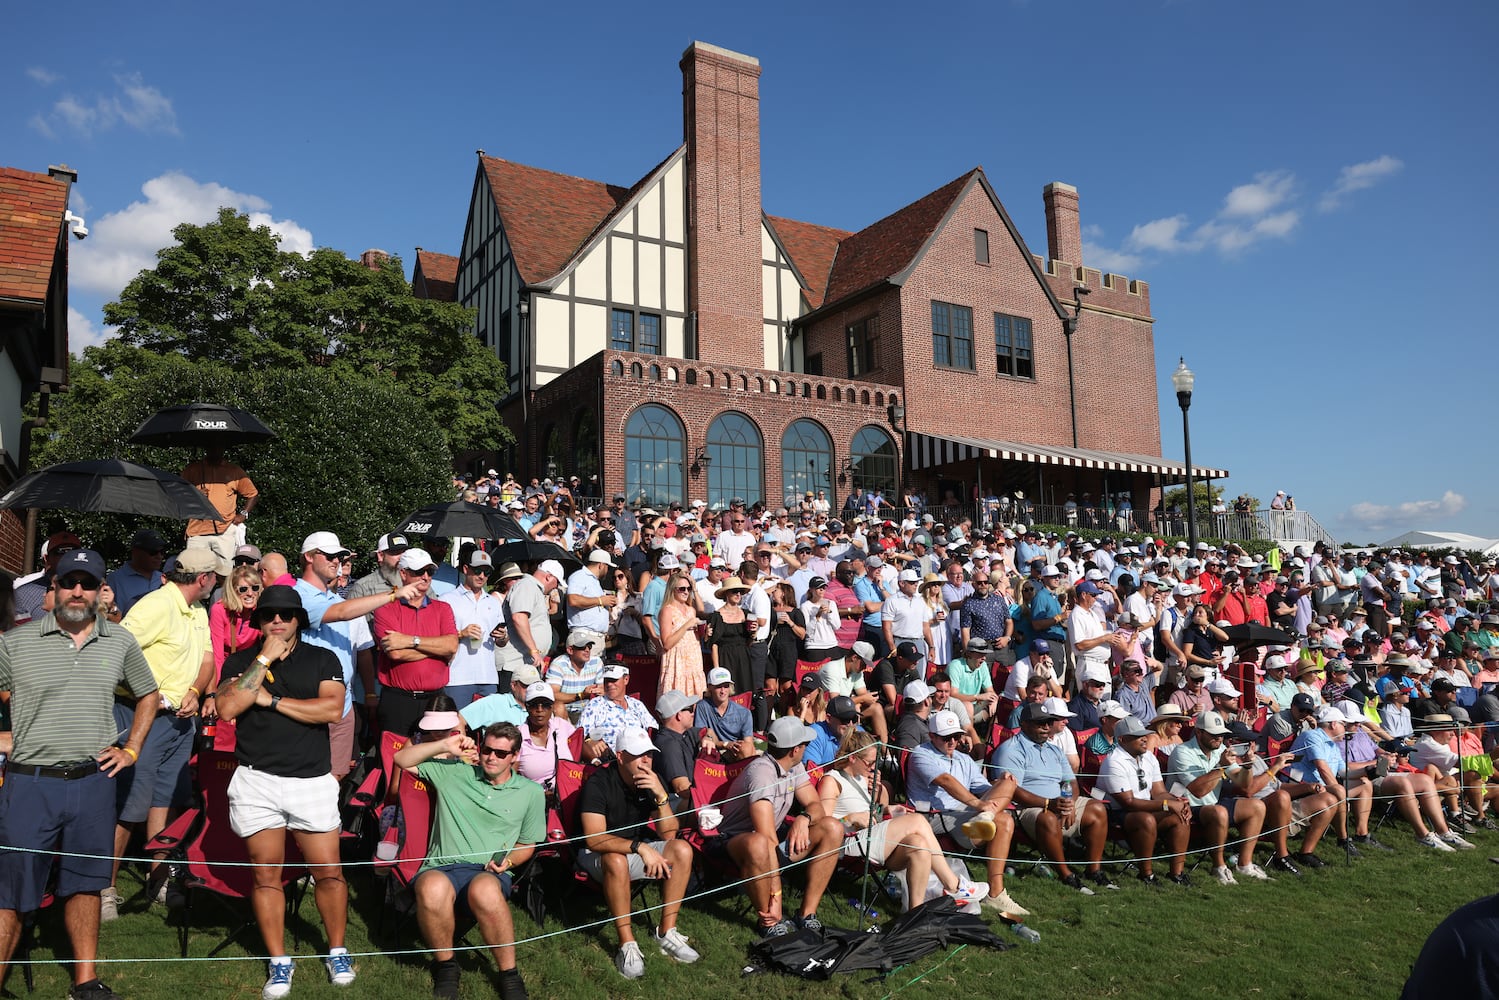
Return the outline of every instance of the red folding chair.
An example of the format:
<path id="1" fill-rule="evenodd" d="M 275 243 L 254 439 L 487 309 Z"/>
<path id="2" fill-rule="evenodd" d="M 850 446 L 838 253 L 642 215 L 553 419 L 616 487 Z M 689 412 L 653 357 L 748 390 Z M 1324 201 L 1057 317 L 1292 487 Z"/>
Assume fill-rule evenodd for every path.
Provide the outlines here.
<path id="1" fill-rule="evenodd" d="M 381 909 L 379 928 L 383 936 L 386 911 L 394 910 L 398 918 L 404 917 L 412 908 L 408 892 L 428 854 L 434 799 L 434 794 L 424 781 L 413 774 L 401 772 L 393 775 L 390 784 L 396 788 L 396 803 L 399 808 L 404 834 L 398 842 L 395 856 L 389 860 L 377 859 L 373 867 L 374 872 L 385 879 L 385 905 Z M 399 933 L 399 922 L 394 931 Z"/>
<path id="2" fill-rule="evenodd" d="M 652 655 L 647 656 L 621 656 L 620 660 L 630 671 L 627 693 L 647 704 L 655 704 L 661 673 L 661 663 L 659 657 Z"/>

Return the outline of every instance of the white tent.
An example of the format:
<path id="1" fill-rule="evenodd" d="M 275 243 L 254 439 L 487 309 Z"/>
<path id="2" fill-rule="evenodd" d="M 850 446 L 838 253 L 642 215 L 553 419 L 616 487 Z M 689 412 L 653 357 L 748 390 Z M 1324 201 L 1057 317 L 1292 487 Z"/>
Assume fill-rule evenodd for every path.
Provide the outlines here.
<path id="1" fill-rule="evenodd" d="M 1499 539 L 1486 539 L 1464 533 L 1416 530 L 1408 532 L 1381 543 L 1379 547 L 1424 548 L 1454 548 L 1466 550 L 1478 550 L 1488 555 L 1499 555 Z"/>

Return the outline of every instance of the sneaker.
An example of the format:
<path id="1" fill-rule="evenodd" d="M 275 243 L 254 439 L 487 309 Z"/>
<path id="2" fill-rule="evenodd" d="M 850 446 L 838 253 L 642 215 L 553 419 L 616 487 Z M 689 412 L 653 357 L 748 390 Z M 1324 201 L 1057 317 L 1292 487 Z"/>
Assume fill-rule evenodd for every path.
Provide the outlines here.
<path id="1" fill-rule="evenodd" d="M 84 983 L 72 986 L 69 993 L 70 1000 L 123 1000 L 97 978 Z"/>
<path id="2" fill-rule="evenodd" d="M 1236 885 L 1237 881 L 1232 872 L 1227 866 L 1217 866 L 1213 868 L 1213 875 L 1220 885 Z"/>
<path id="3" fill-rule="evenodd" d="M 1367 834 L 1363 835 L 1355 835 L 1352 840 L 1360 847 L 1367 847 L 1386 852 L 1394 853 L 1394 849 L 1377 840 L 1372 834 Z"/>
<path id="4" fill-rule="evenodd" d="M 1494 819 L 1485 815 L 1477 821 L 1478 825 L 1483 829 L 1489 831 L 1494 831 L 1499 830 L 1499 823 L 1496 823 Z"/>
<path id="5" fill-rule="evenodd" d="M 1101 868 L 1097 870 L 1086 873 L 1085 877 L 1101 888 L 1118 890 L 1118 885 L 1109 878 Z"/>
<path id="6" fill-rule="evenodd" d="M 1345 851 L 1348 858 L 1353 859 L 1357 859 L 1361 857 L 1361 853 L 1358 848 L 1354 839 L 1346 838 L 1338 840 L 1337 844 Z"/>
<path id="7" fill-rule="evenodd" d="M 1084 884 L 1078 874 L 1075 872 L 1065 877 L 1060 879 L 1061 884 L 1073 889 L 1085 896 L 1091 896 L 1095 895 L 1094 890 Z"/>
<path id="8" fill-rule="evenodd" d="M 350 985 L 356 980 L 356 974 L 352 960 L 345 948 L 329 954 L 324 961 L 331 983 L 336 986 L 345 986 Z"/>
<path id="9" fill-rule="evenodd" d="M 627 979 L 638 979 L 644 976 L 645 970 L 643 956 L 637 942 L 631 941 L 622 945 L 616 955 L 615 964 L 620 974 Z"/>
<path id="10" fill-rule="evenodd" d="M 662 953 L 680 963 L 689 964 L 698 960 L 700 956 L 698 952 L 689 946 L 687 937 L 681 934 L 677 929 L 673 928 L 663 934 L 658 930 L 655 935 L 655 939 Z"/>
<path id="11" fill-rule="evenodd" d="M 1434 832 L 1430 832 L 1424 837 L 1419 839 L 1418 843 L 1423 846 L 1431 848 L 1440 852 L 1455 853 L 1455 848 L 1450 845 Z"/>
<path id="12" fill-rule="evenodd" d="M 109 886 L 100 891 L 100 923 L 116 920 L 119 915 L 119 905 L 121 901 L 117 887 Z"/>
<path id="13" fill-rule="evenodd" d="M 1476 846 L 1467 840 L 1457 832 L 1450 830 L 1447 834 L 1440 835 L 1442 840 L 1453 847 L 1459 849 L 1472 849 Z"/>
<path id="14" fill-rule="evenodd" d="M 433 963 L 433 988 L 432 995 L 435 1000 L 458 1000 L 461 971 L 458 962 L 453 959 L 443 961 L 437 961 Z"/>
<path id="15" fill-rule="evenodd" d="M 1237 875 L 1249 878 L 1254 880 L 1265 881 L 1269 880 L 1269 875 L 1257 864 L 1252 862 L 1247 865 L 1239 865 L 1234 868 Z"/>
<path id="16" fill-rule="evenodd" d="M 980 906 L 995 910 L 1005 916 L 1013 918 L 1023 918 L 1031 915 L 1029 911 L 1013 901 L 1006 888 L 996 895 L 989 894 L 983 900 Z"/>
<path id="17" fill-rule="evenodd" d="M 1328 867 L 1326 863 L 1319 856 L 1314 853 L 1308 852 L 1299 852 L 1295 856 L 1298 863 L 1306 867 L 1314 869 L 1320 869 Z"/>
<path id="18" fill-rule="evenodd" d="M 1165 877 L 1169 882 L 1180 887 L 1187 888 L 1192 888 L 1192 883 L 1187 873 L 1183 872 L 1174 874 L 1169 874 Z"/>
<path id="19" fill-rule="evenodd" d="M 1283 873 L 1298 877 L 1302 876 L 1301 871 L 1290 855 L 1278 855 L 1272 857 L 1267 863 L 1269 870 Z"/>
<path id="20" fill-rule="evenodd" d="M 269 963 L 269 976 L 263 988 L 262 993 L 263 1000 L 279 1000 L 289 995 L 294 965 L 289 961 L 284 963 L 273 962 Z"/>
<path id="21" fill-rule="evenodd" d="M 528 994 L 523 981 L 517 969 L 500 970 L 498 974 L 498 991 L 500 1000 L 528 1000 Z"/>
<path id="22" fill-rule="evenodd" d="M 962 824 L 961 829 L 965 837 L 976 846 L 986 844 L 996 836 L 997 829 L 992 812 L 985 811 L 977 814 L 974 818 Z"/>
<path id="23" fill-rule="evenodd" d="M 1148 887 L 1159 888 L 1165 886 L 1165 881 L 1153 873 L 1148 875 L 1142 874 L 1138 877 L 1141 884 Z"/>
<path id="24" fill-rule="evenodd" d="M 978 903 L 985 899 L 988 894 L 987 886 L 964 880 L 957 889 L 945 893 L 959 906 Z"/>
<path id="25" fill-rule="evenodd" d="M 795 928 L 793 924 L 790 920 L 784 919 L 774 924 L 761 928 L 761 935 L 762 939 L 771 939 L 786 936 L 792 933 Z"/>
<path id="26" fill-rule="evenodd" d="M 802 930 L 812 931 L 820 934 L 824 931 L 824 927 L 818 918 L 815 913 L 812 914 L 799 916 L 795 918 L 795 924 Z"/>

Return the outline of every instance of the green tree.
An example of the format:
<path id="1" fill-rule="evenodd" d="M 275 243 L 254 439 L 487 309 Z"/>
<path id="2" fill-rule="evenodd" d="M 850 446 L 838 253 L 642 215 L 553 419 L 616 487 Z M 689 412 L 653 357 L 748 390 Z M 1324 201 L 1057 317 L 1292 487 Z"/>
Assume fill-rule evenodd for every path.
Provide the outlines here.
<path id="1" fill-rule="evenodd" d="M 305 534 L 316 529 L 334 530 L 351 548 L 370 553 L 375 540 L 415 508 L 451 497 L 451 455 L 442 443 L 441 430 L 425 407 L 389 378 L 308 367 L 268 367 L 243 373 L 212 362 L 190 361 L 183 356 L 115 345 L 90 349 L 73 365 L 71 390 L 54 400 L 45 435 L 36 442 L 36 466 L 110 456 L 175 471 L 195 457 L 189 449 L 130 445 L 127 440 L 144 418 L 164 406 L 197 399 L 239 406 L 256 413 L 279 434 L 272 442 L 230 449 L 230 459 L 245 467 L 262 495 L 249 528 L 250 538 L 265 551 L 276 550 L 294 557 Z M 185 523 L 106 514 L 45 514 L 44 523 L 64 522 L 90 543 L 118 559 L 134 530 L 149 524 L 170 540 L 181 540 Z M 107 351 L 113 364 L 108 374 L 95 362 Z"/>
<path id="2" fill-rule="evenodd" d="M 1202 482 L 1193 482 L 1194 500 L 1199 517 L 1206 516 L 1211 510 L 1212 504 L 1223 495 L 1223 487 L 1211 486 Z M 1185 485 L 1165 490 L 1162 501 L 1168 509 L 1175 503 L 1182 512 L 1186 510 L 1187 491 Z"/>
<path id="3" fill-rule="evenodd" d="M 215 221 L 204 225 L 182 224 L 173 231 L 177 243 L 158 251 L 156 266 L 137 275 L 104 311 L 105 322 L 118 327 L 121 334 L 94 354 L 91 361 L 105 375 L 132 364 L 132 349 L 216 364 L 241 373 L 272 369 L 322 369 L 337 377 L 383 377 L 423 405 L 437 425 L 449 451 L 496 450 L 514 439 L 496 414 L 506 377 L 500 360 L 472 334 L 472 313 L 461 306 L 414 297 L 396 257 L 374 270 L 336 250 L 321 248 L 307 256 L 280 249 L 280 238 L 266 226 L 251 226 L 248 216 L 223 207 Z"/>

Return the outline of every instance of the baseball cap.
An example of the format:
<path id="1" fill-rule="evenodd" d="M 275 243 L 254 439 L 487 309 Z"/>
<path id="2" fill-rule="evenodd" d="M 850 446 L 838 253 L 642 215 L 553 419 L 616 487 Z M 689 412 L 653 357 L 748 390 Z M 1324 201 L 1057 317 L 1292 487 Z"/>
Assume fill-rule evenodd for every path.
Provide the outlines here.
<path id="1" fill-rule="evenodd" d="M 435 562 L 429 554 L 423 548 L 408 548 L 401 556 L 398 562 L 398 568 L 410 571 L 417 571 L 435 567 Z"/>
<path id="2" fill-rule="evenodd" d="M 1227 680 L 1222 678 L 1216 678 L 1205 687 L 1210 694 L 1215 694 L 1226 695 L 1232 697 L 1240 697 L 1242 693 Z"/>
<path id="3" fill-rule="evenodd" d="M 1198 664 L 1192 664 L 1186 668 L 1185 674 L 1188 679 L 1200 679 L 1205 678 L 1206 673 L 1203 667 Z"/>
<path id="4" fill-rule="evenodd" d="M 1325 706 L 1318 711 L 1318 721 L 1319 725 L 1323 725 L 1334 722 L 1346 724 L 1347 718 L 1342 711 L 1333 706 Z"/>
<path id="5" fill-rule="evenodd" d="M 649 734 L 642 728 L 630 726 L 623 729 L 616 739 L 614 750 L 618 753 L 628 753 L 634 756 L 641 756 L 658 752 L 657 748 L 651 740 Z"/>
<path id="6" fill-rule="evenodd" d="M 377 544 L 377 551 L 383 552 L 390 551 L 403 551 L 409 547 L 409 542 L 406 535 L 396 532 L 382 535 Z"/>
<path id="7" fill-rule="evenodd" d="M 1287 664 L 1285 658 L 1277 653 L 1264 658 L 1264 670 L 1287 669 Z"/>
<path id="8" fill-rule="evenodd" d="M 424 713 L 418 722 L 417 728 L 426 732 L 434 732 L 450 730 L 460 726 L 461 718 L 458 712 L 454 711 L 441 712 L 429 711 Z"/>
<path id="9" fill-rule="evenodd" d="M 920 658 L 920 654 L 914 642 L 908 640 L 901 642 L 896 646 L 895 655 L 900 658 L 914 661 Z"/>
<path id="10" fill-rule="evenodd" d="M 718 667 L 710 670 L 707 675 L 706 682 L 708 687 L 714 687 L 731 684 L 733 683 L 732 675 L 726 668 Z"/>
<path id="11" fill-rule="evenodd" d="M 492 567 L 493 563 L 489 554 L 480 550 L 475 550 L 470 556 L 467 564 L 469 568 Z"/>
<path id="12" fill-rule="evenodd" d="M 527 685 L 524 691 L 524 700 L 526 704 L 539 700 L 555 701 L 555 693 L 551 686 L 543 681 L 538 681 Z"/>
<path id="13" fill-rule="evenodd" d="M 1057 721 L 1059 717 L 1049 711 L 1046 703 L 1027 702 L 1022 707 L 1020 717 L 1022 723 L 1028 722 L 1032 723 Z M 955 722 L 956 718 L 955 713 L 945 712 L 937 712 L 932 719 L 934 723 L 937 716 L 952 715 Z M 1048 703 L 1054 699 L 1047 699 Z"/>
<path id="14" fill-rule="evenodd" d="M 666 720 L 671 716 L 696 705 L 700 699 L 694 696 L 690 696 L 679 690 L 668 690 L 661 695 L 656 703 L 656 713 L 659 719 Z"/>
<path id="15" fill-rule="evenodd" d="M 602 549 L 594 549 L 589 553 L 588 562 L 591 564 L 602 564 L 610 566 L 614 566 L 615 564 L 611 555 L 606 551 Z"/>
<path id="16" fill-rule="evenodd" d="M 898 578 L 899 582 L 914 582 L 919 583 L 921 578 L 919 574 L 914 570 L 905 569 L 900 571 Z"/>
<path id="17" fill-rule="evenodd" d="M 1229 731 L 1224 719 L 1220 713 L 1213 711 L 1204 711 L 1197 714 L 1194 720 L 1194 725 L 1197 731 L 1210 735 L 1227 735 Z"/>
<path id="18" fill-rule="evenodd" d="M 854 642 L 849 648 L 852 654 L 866 662 L 872 662 L 875 658 L 875 650 L 871 643 L 862 640 Z"/>
<path id="19" fill-rule="evenodd" d="M 562 581 L 566 579 L 566 573 L 559 561 L 553 559 L 540 562 L 538 570 L 550 574 L 558 580 Z"/>
<path id="20" fill-rule="evenodd" d="M 1308 694 L 1301 692 L 1292 697 L 1291 707 L 1307 712 L 1314 712 L 1317 707 L 1316 701 Z"/>
<path id="21" fill-rule="evenodd" d="M 573 629 L 567 636 L 566 643 L 569 648 L 579 648 L 591 645 L 594 640 L 594 634 L 584 629 Z"/>
<path id="22" fill-rule="evenodd" d="M 1053 564 L 1048 564 L 1043 569 L 1040 574 L 1042 578 L 1054 578 L 1062 575 L 1060 569 Z"/>
<path id="23" fill-rule="evenodd" d="M 222 558 L 214 549 L 204 546 L 193 546 L 182 551 L 177 557 L 177 568 L 186 572 L 195 573 L 213 572 L 219 575 L 228 576 L 233 572 L 233 566 L 231 562 Z M 70 567 L 74 557 L 70 554 L 66 560 L 58 565 L 57 572 L 58 579 L 62 577 L 65 564 Z"/>
<path id="24" fill-rule="evenodd" d="M 938 736 L 945 736 L 963 732 L 963 728 L 954 712 L 947 710 L 943 710 L 933 713 L 928 722 L 928 727 L 930 734 Z M 1040 707 L 1033 704 L 1027 704 L 1027 707 Z"/>
<path id="25" fill-rule="evenodd" d="M 604 667 L 600 678 L 607 680 L 619 680 L 628 677 L 630 672 L 628 667 L 622 663 L 612 663 Z"/>
<path id="26" fill-rule="evenodd" d="M 925 701 L 932 696 L 933 690 L 922 680 L 918 679 L 910 682 L 904 687 L 903 696 L 906 701 L 916 703 Z"/>
<path id="27" fill-rule="evenodd" d="M 1431 685 L 1431 692 L 1437 692 L 1439 691 L 1448 692 L 1455 690 L 1455 686 L 1448 678 L 1440 677 L 1434 680 Z"/>
<path id="28" fill-rule="evenodd" d="M 234 552 L 233 556 L 234 560 L 247 559 L 254 562 L 258 562 L 263 558 L 263 554 L 259 548 L 250 544 L 244 544 L 237 547 Z"/>
<path id="29" fill-rule="evenodd" d="M 512 682 L 517 682 L 527 687 L 541 680 L 540 673 L 534 665 L 521 662 L 514 667 L 512 673 Z"/>
<path id="30" fill-rule="evenodd" d="M 320 551 L 327 554 L 347 554 L 348 550 L 341 544 L 337 535 L 330 531 L 318 531 L 305 536 L 300 552 L 304 555 L 314 551 Z"/>
<path id="31" fill-rule="evenodd" d="M 1188 597 L 1197 595 L 1203 592 L 1200 588 L 1192 584 L 1184 583 L 1178 583 L 1173 588 L 1172 592 L 1174 596 L 1183 596 Z"/>
<path id="32" fill-rule="evenodd" d="M 1093 582 L 1086 580 L 1077 585 L 1077 591 L 1081 594 L 1098 595 L 1102 592 Z"/>
<path id="33" fill-rule="evenodd" d="M 774 749 L 788 750 L 811 742 L 816 735 L 813 729 L 805 724 L 798 717 L 787 715 L 779 718 L 772 722 L 767 733 L 767 744 Z"/>
<path id="34" fill-rule="evenodd" d="M 1075 715 L 1068 707 L 1065 701 L 1059 697 L 1048 697 L 1043 704 L 1049 714 L 1055 718 L 1073 718 Z"/>
<path id="35" fill-rule="evenodd" d="M 843 722 L 851 722 L 859 719 L 859 712 L 852 700 L 846 696 L 839 695 L 830 700 L 827 706 L 826 714 Z"/>
<path id="36" fill-rule="evenodd" d="M 1120 720 L 1131 717 L 1131 712 L 1119 702 L 1111 699 L 1103 702 L 1098 709 L 1100 719 L 1105 717 Z"/>
<path id="37" fill-rule="evenodd" d="M 162 552 L 166 546 L 165 539 L 155 530 L 148 528 L 143 528 L 134 533 L 131 542 L 131 547 L 137 547 L 152 552 Z M 260 557 L 257 549 L 256 557 L 257 561 Z"/>
<path id="38" fill-rule="evenodd" d="M 97 581 L 103 581 L 106 577 L 106 570 L 103 558 L 95 551 L 88 549 L 75 549 L 66 553 L 56 566 L 55 579 L 62 580 L 70 573 L 79 572 L 86 573 Z M 208 549 L 195 549 L 190 551 L 207 555 L 211 560 L 215 559 L 214 554 Z M 211 565 L 202 570 L 188 570 L 192 572 L 205 572 L 214 567 Z M 179 556 L 179 567 L 182 560 Z"/>
<path id="39" fill-rule="evenodd" d="M 1121 739 L 1146 736 L 1149 732 L 1138 718 L 1127 712 L 1124 716 L 1120 717 L 1114 731 L 1116 741 Z"/>
<path id="40" fill-rule="evenodd" d="M 1033 639 L 1030 645 L 1031 653 L 1037 653 L 1050 654 L 1050 644 L 1046 639 Z"/>

